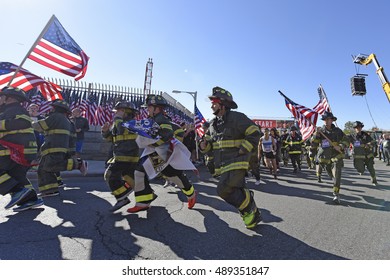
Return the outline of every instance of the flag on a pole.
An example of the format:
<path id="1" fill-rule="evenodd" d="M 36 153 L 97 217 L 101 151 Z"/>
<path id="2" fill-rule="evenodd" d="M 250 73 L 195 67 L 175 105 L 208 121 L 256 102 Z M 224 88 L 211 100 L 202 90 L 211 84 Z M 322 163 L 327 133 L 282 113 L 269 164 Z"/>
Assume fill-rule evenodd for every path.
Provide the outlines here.
<path id="1" fill-rule="evenodd" d="M 21 68 L 15 77 L 13 78 L 15 72 L 18 67 L 16 65 L 9 62 L 0 62 L 0 89 L 8 85 L 17 88 L 27 91 L 35 87 L 37 87 L 42 94 L 46 100 L 51 101 L 57 99 L 63 99 L 61 93 L 61 87 L 51 82 L 47 81 L 32 73 L 25 69 Z M 10 85 L 9 83 L 13 77 L 12 83 Z"/>
<path id="2" fill-rule="evenodd" d="M 314 132 L 316 128 L 315 126 L 317 122 L 318 114 L 317 112 L 311 109 L 304 106 L 298 104 L 294 102 L 286 96 L 280 91 L 279 92 L 285 99 L 285 104 L 286 106 L 290 111 L 291 112 L 298 123 L 300 131 L 301 132 L 303 141 L 307 140 Z"/>
<path id="3" fill-rule="evenodd" d="M 320 86 L 318 89 L 319 99 L 320 97 L 318 104 L 312 109 L 316 112 L 321 115 L 326 111 L 331 112 L 330 106 L 327 99 L 326 95 L 321 85 Z"/>
<path id="4" fill-rule="evenodd" d="M 28 58 L 47 67 L 70 76 L 75 77 L 76 81 L 84 77 L 86 71 L 89 58 L 63 27 L 56 17 L 53 15 L 46 32 L 45 32 L 29 55 Z"/>
<path id="5" fill-rule="evenodd" d="M 196 105 L 195 106 L 195 129 L 199 137 L 204 137 L 202 136 L 206 133 L 205 132 L 202 125 L 206 122 L 206 120 L 201 113 Z"/>

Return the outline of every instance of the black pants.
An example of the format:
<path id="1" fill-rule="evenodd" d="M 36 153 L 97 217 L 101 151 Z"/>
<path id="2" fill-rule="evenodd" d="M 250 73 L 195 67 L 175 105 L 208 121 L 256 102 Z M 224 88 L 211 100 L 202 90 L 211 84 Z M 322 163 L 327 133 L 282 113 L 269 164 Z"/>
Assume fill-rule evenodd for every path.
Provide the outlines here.
<path id="1" fill-rule="evenodd" d="M 2 195 L 11 194 L 19 191 L 24 188 L 28 188 L 33 190 L 30 195 L 25 198 L 22 203 L 31 199 L 37 199 L 36 193 L 31 183 L 27 177 L 27 172 L 30 167 L 23 166 L 18 164 L 9 158 L 9 156 L 2 156 L 0 159 L 0 194 Z"/>
<path id="2" fill-rule="evenodd" d="M 113 194 L 118 201 L 126 197 L 131 191 L 134 187 L 134 171 L 138 163 L 126 162 L 114 162 L 109 164 L 104 174 L 104 178 L 110 189 Z"/>

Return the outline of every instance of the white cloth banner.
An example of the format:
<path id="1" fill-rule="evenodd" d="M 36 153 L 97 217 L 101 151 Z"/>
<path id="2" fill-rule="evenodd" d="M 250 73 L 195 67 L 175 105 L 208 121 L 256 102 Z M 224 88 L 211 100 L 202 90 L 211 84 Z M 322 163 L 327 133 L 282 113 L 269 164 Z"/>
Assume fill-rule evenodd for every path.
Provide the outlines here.
<path id="1" fill-rule="evenodd" d="M 187 148 L 183 143 L 178 140 L 174 138 L 168 143 L 163 144 L 157 147 L 152 146 L 150 145 L 155 143 L 160 139 L 153 139 L 139 135 L 138 134 L 136 141 L 139 147 L 144 149 L 144 150 L 141 156 L 141 161 L 148 177 L 151 179 L 155 178 L 157 175 L 169 165 L 178 170 L 196 170 L 196 168 L 193 164 L 190 159 L 191 154 Z"/>

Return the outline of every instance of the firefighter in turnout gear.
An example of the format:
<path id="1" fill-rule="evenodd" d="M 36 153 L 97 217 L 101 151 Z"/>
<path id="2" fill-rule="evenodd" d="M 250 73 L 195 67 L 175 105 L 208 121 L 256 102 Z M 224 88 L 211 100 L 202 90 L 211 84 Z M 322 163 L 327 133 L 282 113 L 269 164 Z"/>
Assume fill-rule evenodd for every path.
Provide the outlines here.
<path id="1" fill-rule="evenodd" d="M 111 210 L 113 212 L 130 203 L 128 196 L 133 190 L 134 184 L 134 171 L 137 165 L 139 158 L 139 148 L 135 140 L 138 134 L 128 131 L 122 124 L 135 118 L 135 117 L 138 112 L 134 104 L 128 101 L 121 101 L 116 103 L 113 110 L 115 113 L 114 119 L 112 124 L 107 123 L 102 126 L 101 132 L 104 139 L 113 143 L 113 157 L 107 161 L 108 165 L 104 174 L 104 178 L 117 201 Z"/>
<path id="2" fill-rule="evenodd" d="M 33 128 L 36 130 L 44 133 L 45 139 L 40 151 L 41 157 L 38 168 L 38 187 L 41 197 L 55 196 L 59 194 L 57 178 L 58 172 L 63 171 L 69 171 L 75 169 L 79 169 L 82 174 L 86 176 L 87 170 L 87 162 L 70 156 L 70 145 L 74 140 L 71 135 L 72 133 L 72 125 L 68 117 L 71 112 L 69 106 L 66 101 L 57 99 L 51 103 L 52 109 L 48 116 L 44 119 L 33 122 Z"/>
<path id="3" fill-rule="evenodd" d="M 355 128 L 355 133 L 349 136 L 349 140 L 353 147 L 353 159 L 354 167 L 361 176 L 364 172 L 366 167 L 370 174 L 372 183 L 375 187 L 377 184 L 376 173 L 374 167 L 374 160 L 373 147 L 375 144 L 375 140 L 367 133 L 361 130 L 365 125 L 360 121 L 356 121 L 353 125 L 354 130 Z"/>
<path id="4" fill-rule="evenodd" d="M 289 135 L 287 130 L 285 129 L 283 129 L 282 134 L 280 138 L 281 138 L 281 150 L 283 165 L 285 168 L 288 165 L 289 157 L 287 149 L 287 145 L 286 147 L 285 142 L 286 140 Z"/>
<path id="5" fill-rule="evenodd" d="M 4 196 L 7 194 L 11 194 L 11 199 L 4 209 L 9 209 L 17 205 L 13 210 L 18 212 L 38 207 L 43 205 L 43 200 L 37 197 L 37 194 L 27 176 L 27 172 L 31 165 L 31 162 L 35 160 L 37 155 L 37 146 L 34 131 L 31 124 L 31 119 L 26 109 L 21 106 L 21 102 L 29 101 L 24 91 L 20 89 L 11 87 L 4 87 L 0 92 L 0 105 L 2 109 L 0 113 L 0 194 Z"/>
<path id="6" fill-rule="evenodd" d="M 211 149 L 209 152 L 204 154 L 204 156 L 205 164 L 211 176 L 214 178 L 216 177 L 214 161 L 214 155 Z M 207 134 L 208 129 L 209 131 L 210 123 L 208 122 L 206 122 L 202 124 L 205 133 L 202 138 L 203 138 L 207 141 L 211 140 L 210 139 L 210 135 Z"/>
<path id="7" fill-rule="evenodd" d="M 312 140 L 312 145 L 314 149 L 318 149 L 317 155 L 319 163 L 317 167 L 317 176 L 321 177 L 322 170 L 325 169 L 330 177 L 333 179 L 333 202 L 339 205 L 340 201 L 339 195 L 341 180 L 341 173 L 343 165 L 344 152 L 344 148 L 348 146 L 349 142 L 346 136 L 342 130 L 334 125 L 332 122 L 338 120 L 331 112 L 325 111 L 321 118 L 325 123 L 325 125 L 321 127 L 317 127 L 317 130 L 314 134 Z"/>
<path id="8" fill-rule="evenodd" d="M 244 114 L 240 112 L 233 111 L 230 109 L 236 109 L 237 105 L 234 101 L 230 92 L 220 87 L 214 87 L 209 98 L 211 100 L 213 113 L 215 117 L 211 122 L 208 132 L 209 138 L 202 139 L 199 144 L 202 153 L 207 153 L 212 150 L 214 154 L 215 173 L 221 176 L 217 185 L 217 191 L 219 196 L 238 210 L 247 228 L 254 228 L 262 219 L 261 214 L 255 203 L 253 193 L 246 187 L 245 178 L 246 173 L 249 167 L 249 161 L 251 156 L 259 142 L 260 134 L 259 127 Z"/>
<path id="9" fill-rule="evenodd" d="M 293 173 L 297 173 L 297 169 L 301 170 L 301 163 L 302 145 L 303 141 L 301 135 L 297 133 L 297 128 L 293 125 L 290 129 L 290 135 L 288 135 L 285 141 L 285 146 L 288 151 L 289 157 L 290 157 L 293 168 Z"/>
<path id="10" fill-rule="evenodd" d="M 164 148 L 165 153 L 162 158 L 156 151 L 148 155 L 141 159 L 134 174 L 135 178 L 135 183 L 134 190 L 136 202 L 135 206 L 128 209 L 127 212 L 132 213 L 136 213 L 140 211 L 144 211 L 150 209 L 150 203 L 158 197 L 153 191 L 150 185 L 148 176 L 142 164 L 146 157 L 150 158 L 155 163 L 158 165 L 167 159 L 171 151 L 170 147 L 174 134 L 174 130 L 172 124 L 164 114 L 164 108 L 169 105 L 166 100 L 160 95 L 148 95 L 146 99 L 146 104 L 149 116 L 152 119 L 160 126 L 157 133 L 160 138 L 157 142 L 151 145 L 155 148 L 157 147 Z M 196 202 L 196 193 L 192 184 L 190 183 L 183 170 L 174 169 L 171 165 L 168 165 L 159 172 L 170 181 L 178 186 L 187 198 L 188 202 L 188 209 L 192 209 Z"/>

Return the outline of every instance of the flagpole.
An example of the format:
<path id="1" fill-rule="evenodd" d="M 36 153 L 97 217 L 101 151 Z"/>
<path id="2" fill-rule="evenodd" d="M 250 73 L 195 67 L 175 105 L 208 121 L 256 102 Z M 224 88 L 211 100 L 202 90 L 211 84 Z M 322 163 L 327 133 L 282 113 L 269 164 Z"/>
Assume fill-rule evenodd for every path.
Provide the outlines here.
<path id="1" fill-rule="evenodd" d="M 332 113 L 332 109 L 331 109 L 329 101 L 325 92 L 321 84 L 319 86 L 321 91 L 326 99 L 329 106 L 330 113 L 331 111 Z M 337 122 L 335 120 L 335 124 L 338 128 Z"/>
<path id="2" fill-rule="evenodd" d="M 54 14 L 52 16 L 40 34 L 28 52 L 20 64 L 15 71 L 14 74 L 8 83 L 7 86 L 11 86 L 10 85 L 20 70 L 27 59 L 38 43 L 47 31 L 54 20 L 56 18 Z"/>
<path id="3" fill-rule="evenodd" d="M 336 144 L 332 142 L 334 141 L 331 141 L 320 129 L 318 132 L 327 140 L 328 140 L 330 144 L 334 147 L 339 146 Z M 310 119 L 305 117 L 305 118 L 310 124 L 314 126 L 316 131 L 315 133 L 317 132 L 317 126 L 314 125 Z M 290 101 L 293 101 L 290 99 L 286 96 L 279 90 L 278 92 L 286 99 Z M 336 148 L 335 150 L 337 151 Z M 342 153 L 344 152 L 339 152 Z"/>

